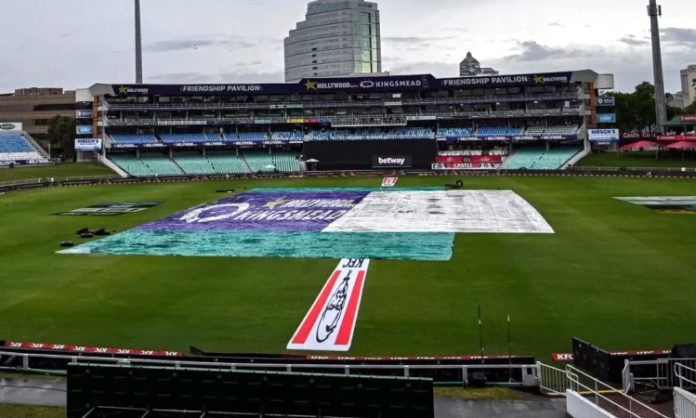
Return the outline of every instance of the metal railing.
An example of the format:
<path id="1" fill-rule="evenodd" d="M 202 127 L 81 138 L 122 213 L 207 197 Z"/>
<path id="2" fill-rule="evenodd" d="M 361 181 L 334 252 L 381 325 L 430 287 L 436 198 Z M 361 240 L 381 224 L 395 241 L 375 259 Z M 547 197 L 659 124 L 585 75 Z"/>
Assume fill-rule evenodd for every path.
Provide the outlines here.
<path id="1" fill-rule="evenodd" d="M 399 377 L 423 377 L 434 372 L 451 372 L 450 376 L 457 376 L 457 380 L 440 381 L 440 383 L 468 385 L 474 374 L 483 371 L 499 371 L 501 376 L 506 376 L 500 381 L 487 381 L 488 384 L 502 383 L 507 384 L 517 383 L 521 385 L 536 386 L 536 380 L 524 379 L 524 375 L 533 376 L 537 368 L 537 364 L 485 364 L 463 365 L 421 365 L 354 364 L 292 363 L 235 363 L 207 361 L 179 360 L 173 359 L 169 360 L 142 358 L 106 357 L 57 354 L 43 354 L 2 351 L 0 355 L 0 370 L 27 372 L 47 372 L 46 368 L 36 367 L 33 362 L 39 365 L 52 361 L 59 361 L 74 364 L 103 364 L 116 366 L 129 367 L 133 365 L 180 369 L 231 370 L 257 370 L 295 372 L 316 372 L 326 374 L 339 374 L 349 376 L 378 374 Z M 511 382 L 512 371 L 521 372 L 523 379 L 517 382 Z"/>
<path id="2" fill-rule="evenodd" d="M 625 392 L 633 391 L 640 387 L 646 387 L 665 390 L 678 386 L 691 389 L 696 388 L 696 359 L 692 358 L 661 358 L 653 360 L 626 360 L 624 368 L 622 372 L 623 388 Z"/>
<path id="3" fill-rule="evenodd" d="M 568 377 L 566 370 L 547 365 L 540 362 L 538 362 L 538 374 L 539 388 L 543 394 L 554 396 L 565 396 L 567 390 L 571 388 L 571 383 Z"/>
<path id="4" fill-rule="evenodd" d="M 611 386 L 570 365 L 566 365 L 566 371 L 570 384 L 570 389 L 580 394 L 593 398 L 594 403 L 599 407 L 611 413 L 619 418 L 669 418 L 668 416 L 624 393 L 619 389 Z"/>
<path id="5" fill-rule="evenodd" d="M 673 392 L 674 402 L 674 406 L 675 418 L 696 418 L 696 395 L 695 395 L 680 388 L 675 387 Z"/>
<path id="6" fill-rule="evenodd" d="M 696 388 L 696 368 L 694 368 L 694 362 L 691 362 L 691 367 L 679 362 L 674 363 L 674 373 L 675 387 L 677 383 L 679 388 L 692 390 Z"/>
<path id="7" fill-rule="evenodd" d="M 617 171 L 622 170 L 627 171 L 644 173 L 649 172 L 696 172 L 696 168 L 682 167 L 623 167 L 619 159 L 618 159 L 615 167 L 601 167 L 579 166 L 573 166 L 570 170 L 577 171 L 595 171 L 600 170 L 604 171 L 608 170 Z"/>
<path id="8" fill-rule="evenodd" d="M 49 183 L 62 182 L 71 182 L 90 181 L 107 179 L 120 178 L 115 175 L 98 175 L 96 176 L 79 176 L 57 177 L 49 177 L 24 179 L 4 181 L 0 182 L 0 187 L 5 186 L 16 186 L 37 184 L 49 182 Z"/>

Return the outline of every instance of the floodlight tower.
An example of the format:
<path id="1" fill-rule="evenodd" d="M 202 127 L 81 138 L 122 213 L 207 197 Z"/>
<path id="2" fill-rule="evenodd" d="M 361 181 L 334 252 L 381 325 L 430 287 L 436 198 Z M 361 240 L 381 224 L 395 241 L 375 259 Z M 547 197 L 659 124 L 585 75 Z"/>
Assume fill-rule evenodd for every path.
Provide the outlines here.
<path id="1" fill-rule="evenodd" d="M 135 0 L 135 80 L 136 84 L 142 84 L 143 80 L 142 67 L 142 51 L 141 28 L 140 5 L 140 0 Z"/>
<path id="2" fill-rule="evenodd" d="M 664 129 L 667 117 L 666 110 L 666 102 L 663 70 L 661 48 L 660 39 L 659 24 L 658 20 L 662 13 L 661 6 L 657 5 L 655 0 L 650 0 L 648 7 L 648 14 L 650 18 L 651 26 L 654 79 L 655 90 L 656 118 L 657 132 L 664 133 Z"/>

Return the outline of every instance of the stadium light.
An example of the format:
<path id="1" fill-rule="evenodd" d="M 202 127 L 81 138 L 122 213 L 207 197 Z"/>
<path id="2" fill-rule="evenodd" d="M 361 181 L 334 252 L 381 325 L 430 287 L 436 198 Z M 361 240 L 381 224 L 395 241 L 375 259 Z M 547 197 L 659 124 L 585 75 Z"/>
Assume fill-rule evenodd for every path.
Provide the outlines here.
<path id="1" fill-rule="evenodd" d="M 140 5 L 140 0 L 134 0 L 135 12 L 135 80 L 136 84 L 143 84 L 142 55 L 141 28 Z"/>
<path id="2" fill-rule="evenodd" d="M 658 18 L 662 16 L 662 11 L 661 6 L 657 5 L 655 0 L 650 0 L 648 7 L 648 13 L 651 23 L 651 30 L 653 57 L 654 83 L 655 87 L 656 123 L 656 129 L 658 133 L 664 133 L 664 129 L 667 117 L 666 110 L 666 102 L 662 59 L 660 39 L 659 24 Z"/>

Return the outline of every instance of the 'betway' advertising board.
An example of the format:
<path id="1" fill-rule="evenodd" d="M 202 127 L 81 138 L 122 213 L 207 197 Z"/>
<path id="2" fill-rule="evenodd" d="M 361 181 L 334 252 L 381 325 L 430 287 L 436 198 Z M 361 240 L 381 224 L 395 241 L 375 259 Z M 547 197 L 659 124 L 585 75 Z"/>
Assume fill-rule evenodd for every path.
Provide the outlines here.
<path id="1" fill-rule="evenodd" d="M 618 129 L 589 129 L 588 134 L 589 140 L 595 142 L 610 142 L 619 141 L 620 137 Z"/>
<path id="2" fill-rule="evenodd" d="M 383 168 L 408 168 L 412 167 L 412 158 L 409 154 L 409 156 L 373 156 L 373 167 L 378 169 Z"/>
<path id="3" fill-rule="evenodd" d="M 430 74 L 401 76 L 331 78 L 304 79 L 297 83 L 253 84 L 198 84 L 176 85 L 112 85 L 113 95 L 121 97 L 155 95 L 167 96 L 228 95 L 299 94 L 344 91 L 410 91 L 443 89 L 447 90 L 466 89 L 484 87 L 513 87 L 555 85 L 566 85 L 572 81 L 572 72 L 559 72 L 557 73 L 546 73 L 437 79 Z"/>

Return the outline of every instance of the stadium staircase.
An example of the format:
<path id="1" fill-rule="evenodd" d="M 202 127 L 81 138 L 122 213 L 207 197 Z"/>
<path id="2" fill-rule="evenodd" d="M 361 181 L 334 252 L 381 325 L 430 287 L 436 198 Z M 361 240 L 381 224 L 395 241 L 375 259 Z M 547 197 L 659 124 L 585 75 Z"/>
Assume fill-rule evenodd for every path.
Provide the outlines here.
<path id="1" fill-rule="evenodd" d="M 32 145 L 37 152 L 43 156 L 46 160 L 50 160 L 50 156 L 48 152 L 42 148 L 39 144 L 32 136 L 25 132 L 21 133 L 27 141 Z"/>

